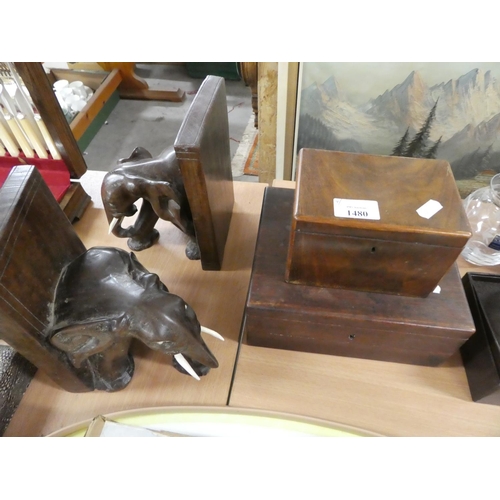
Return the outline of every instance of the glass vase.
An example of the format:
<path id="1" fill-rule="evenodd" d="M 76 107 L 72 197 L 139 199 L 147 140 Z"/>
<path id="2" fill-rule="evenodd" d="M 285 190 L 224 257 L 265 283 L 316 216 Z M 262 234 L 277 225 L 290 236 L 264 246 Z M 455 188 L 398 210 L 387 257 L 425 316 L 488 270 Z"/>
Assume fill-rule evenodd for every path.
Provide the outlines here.
<path id="1" fill-rule="evenodd" d="M 462 252 L 462 257 L 470 263 L 481 266 L 491 266 L 500 264 L 500 174 L 497 174 L 491 178 L 489 186 L 478 189 L 469 195 L 464 201 L 464 207 L 473 233 Z"/>

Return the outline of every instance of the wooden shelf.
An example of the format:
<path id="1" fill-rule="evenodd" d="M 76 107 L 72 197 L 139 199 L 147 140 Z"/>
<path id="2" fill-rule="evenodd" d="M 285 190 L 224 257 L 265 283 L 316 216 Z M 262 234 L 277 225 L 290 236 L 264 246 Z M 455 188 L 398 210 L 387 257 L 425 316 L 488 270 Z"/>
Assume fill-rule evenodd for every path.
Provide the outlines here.
<path id="1" fill-rule="evenodd" d="M 115 69 L 110 72 L 102 71 L 88 71 L 57 69 L 52 69 L 49 74 L 49 80 L 53 83 L 59 79 L 65 79 L 70 82 L 77 81 L 81 81 L 87 86 L 93 90 L 94 94 L 83 109 L 70 123 L 70 128 L 81 150 L 85 150 L 99 129 L 103 124 L 120 99 L 119 94 L 117 90 L 122 80 L 119 70 Z"/>

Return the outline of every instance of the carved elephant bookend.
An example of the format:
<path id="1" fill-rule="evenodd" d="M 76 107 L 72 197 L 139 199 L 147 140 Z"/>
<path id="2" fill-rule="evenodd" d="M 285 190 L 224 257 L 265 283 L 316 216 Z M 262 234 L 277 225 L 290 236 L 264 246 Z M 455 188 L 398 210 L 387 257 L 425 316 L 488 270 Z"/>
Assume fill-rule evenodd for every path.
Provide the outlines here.
<path id="1" fill-rule="evenodd" d="M 88 392 L 94 390 L 117 391 L 129 383 L 135 369 L 130 347 L 134 338 L 150 348 L 174 356 L 174 368 L 198 378 L 219 365 L 200 335 L 203 331 L 222 339 L 217 333 L 201 327 L 193 309 L 180 297 L 170 293 L 158 276 L 147 271 L 133 254 L 118 248 L 102 247 L 86 248 L 36 168 L 32 166 L 16 166 L 11 171 L 0 190 L 0 337 L 25 358 L 69 392 Z"/>
<path id="2" fill-rule="evenodd" d="M 134 363 L 130 350 L 132 340 L 137 339 L 150 348 L 174 356 L 174 367 L 197 378 L 208 373 L 209 369 L 218 367 L 218 362 L 201 337 L 202 330 L 223 339 L 217 334 L 201 326 L 193 309 L 180 297 L 169 292 L 158 276 L 147 271 L 133 254 L 117 248 L 103 247 L 93 247 L 69 264 L 63 272 L 56 293 L 54 304 L 54 318 L 49 343 L 65 353 L 86 385 L 95 390 L 114 391 L 124 388 L 131 380 L 134 370 Z"/>
<path id="3" fill-rule="evenodd" d="M 159 218 L 170 221 L 190 238 L 186 248 L 186 256 L 192 260 L 201 259 L 190 208 L 176 154 L 172 146 L 167 148 L 155 159 L 145 148 L 137 147 L 130 157 L 119 161 L 119 166 L 106 174 L 103 180 L 101 191 L 102 200 L 111 231 L 115 236 L 128 239 L 127 244 L 131 250 L 140 251 L 148 248 L 158 241 L 159 233 L 154 227 Z M 134 215 L 137 211 L 136 202 L 142 199 L 142 205 L 134 224 L 126 228 L 122 227 L 123 218 Z"/>
<path id="4" fill-rule="evenodd" d="M 228 114 L 224 78 L 209 75 L 202 83 L 182 123 L 173 146 L 167 148 L 155 159 L 145 148 L 137 147 L 129 158 L 120 160 L 119 165 L 105 176 L 102 187 L 102 199 L 111 230 L 115 236 L 128 239 L 128 246 L 135 251 L 146 249 L 157 242 L 160 234 L 154 227 L 159 218 L 172 222 L 190 238 L 185 253 L 192 260 L 200 260 L 203 270 L 221 270 L 234 204 L 234 194 L 229 137 Z M 135 203 L 141 199 L 143 204 L 133 225 L 122 227 L 124 218 L 135 214 L 137 210 Z"/>

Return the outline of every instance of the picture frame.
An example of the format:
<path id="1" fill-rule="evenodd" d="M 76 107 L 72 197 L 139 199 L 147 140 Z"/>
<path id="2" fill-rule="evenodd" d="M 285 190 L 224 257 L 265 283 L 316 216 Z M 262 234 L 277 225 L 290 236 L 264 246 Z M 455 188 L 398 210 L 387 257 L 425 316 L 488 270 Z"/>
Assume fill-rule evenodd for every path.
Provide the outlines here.
<path id="1" fill-rule="evenodd" d="M 371 154 L 425 157 L 447 160 L 450 164 L 462 199 L 478 188 L 488 185 L 492 176 L 500 171 L 500 63 L 446 62 L 399 62 L 395 63 L 357 62 L 301 62 L 298 66 L 297 92 L 295 102 L 294 140 L 291 178 L 295 179 L 296 155 L 302 147 Z"/>

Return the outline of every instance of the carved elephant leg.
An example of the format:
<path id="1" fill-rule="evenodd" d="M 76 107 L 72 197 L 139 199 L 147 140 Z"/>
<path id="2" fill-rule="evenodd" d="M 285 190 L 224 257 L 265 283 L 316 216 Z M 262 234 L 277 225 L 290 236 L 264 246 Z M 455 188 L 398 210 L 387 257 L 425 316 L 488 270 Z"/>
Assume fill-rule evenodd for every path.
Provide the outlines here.
<path id="1" fill-rule="evenodd" d="M 153 209 L 152 205 L 147 200 L 143 199 L 143 203 L 136 221 L 133 227 L 133 236 L 128 239 L 127 243 L 130 249 L 136 251 L 140 251 L 149 248 L 159 240 L 159 232 L 154 227 L 159 218 Z"/>
<path id="2" fill-rule="evenodd" d="M 201 257 L 200 251 L 196 237 L 191 237 L 191 238 L 186 247 L 185 252 L 186 256 L 191 260 L 199 260 Z"/>
<path id="3" fill-rule="evenodd" d="M 184 217 L 184 232 L 190 239 L 186 247 L 185 251 L 185 255 L 191 260 L 200 260 L 201 256 L 199 247 L 191 215 L 189 212 L 189 217 Z"/>
<path id="4" fill-rule="evenodd" d="M 200 260 L 201 256 L 199 247 L 194 227 L 194 225 L 190 209 L 185 209 L 180 211 L 179 212 L 178 217 L 181 222 L 182 226 L 179 226 L 184 233 L 190 238 L 190 240 L 187 245 L 185 251 L 186 256 L 191 260 Z"/>
<path id="5" fill-rule="evenodd" d="M 153 207 L 162 219 L 168 220 L 173 224 L 181 231 L 187 235 L 190 239 L 186 247 L 185 252 L 186 256 L 191 260 L 199 260 L 201 256 L 194 227 L 192 215 L 186 198 L 182 207 L 172 198 L 168 198 L 167 193 L 164 199 L 153 198 Z"/>

